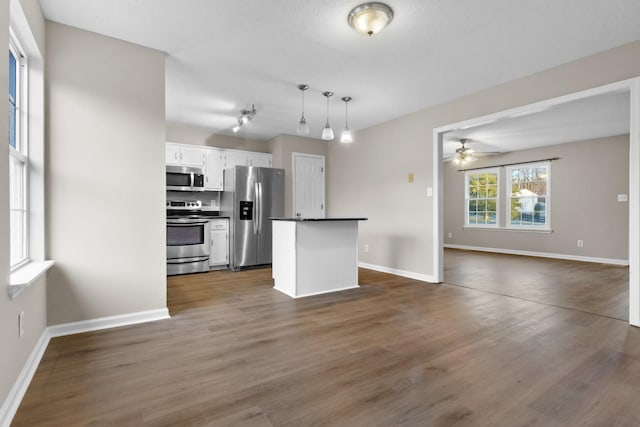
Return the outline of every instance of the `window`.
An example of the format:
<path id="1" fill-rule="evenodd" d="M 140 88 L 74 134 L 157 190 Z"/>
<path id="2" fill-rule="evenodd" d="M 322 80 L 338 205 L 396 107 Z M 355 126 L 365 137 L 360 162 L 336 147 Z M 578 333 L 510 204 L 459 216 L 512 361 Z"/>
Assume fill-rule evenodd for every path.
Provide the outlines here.
<path id="1" fill-rule="evenodd" d="M 550 229 L 549 202 L 550 162 L 532 164 L 511 166 L 507 168 L 507 176 L 510 181 L 510 189 L 508 193 L 507 208 L 511 211 L 507 224 L 507 228 L 542 229 Z"/>
<path id="2" fill-rule="evenodd" d="M 29 166 L 26 133 L 26 72 L 26 62 L 19 46 L 14 37 L 11 35 L 9 47 L 9 155 L 10 202 L 9 206 L 10 212 L 10 266 L 13 270 L 28 261 L 28 193 L 27 195 L 28 185 L 27 179 Z"/>
<path id="3" fill-rule="evenodd" d="M 490 227 L 498 227 L 499 185 L 499 169 L 485 169 L 465 172 L 465 224 L 469 226 Z"/>

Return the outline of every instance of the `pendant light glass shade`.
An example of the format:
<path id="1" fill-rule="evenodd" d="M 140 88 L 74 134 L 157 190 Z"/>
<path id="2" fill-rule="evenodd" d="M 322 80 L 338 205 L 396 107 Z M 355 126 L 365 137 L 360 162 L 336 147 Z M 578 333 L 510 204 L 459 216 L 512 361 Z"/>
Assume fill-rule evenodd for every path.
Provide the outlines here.
<path id="1" fill-rule="evenodd" d="M 309 85 L 304 84 L 300 84 L 296 86 L 302 92 L 302 110 L 301 117 L 298 123 L 297 130 L 298 135 L 309 135 L 309 127 L 306 121 L 304 114 L 304 92 L 309 89 Z"/>
<path id="2" fill-rule="evenodd" d="M 347 97 L 340 98 L 345 102 L 345 126 L 340 138 L 341 143 L 349 143 L 353 142 L 353 138 L 350 130 L 348 126 L 348 109 L 347 111 L 348 102 L 352 100 L 352 98 L 347 96 Z"/>
<path id="3" fill-rule="evenodd" d="M 322 135 L 322 139 L 325 140 L 332 140 L 334 139 L 334 135 L 333 131 L 328 122 L 327 122 L 324 129 L 323 130 Z"/>
<path id="4" fill-rule="evenodd" d="M 333 92 L 323 92 L 323 94 L 327 99 L 327 121 L 322 133 L 322 139 L 325 140 L 333 140 L 334 138 L 334 134 L 332 129 L 329 123 L 329 99 L 333 94 Z"/>

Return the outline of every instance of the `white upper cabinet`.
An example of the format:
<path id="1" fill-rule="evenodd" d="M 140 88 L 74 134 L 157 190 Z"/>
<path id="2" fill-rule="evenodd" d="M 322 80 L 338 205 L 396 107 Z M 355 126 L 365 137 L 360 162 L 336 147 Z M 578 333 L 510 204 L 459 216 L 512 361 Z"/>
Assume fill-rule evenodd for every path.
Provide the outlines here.
<path id="1" fill-rule="evenodd" d="M 212 149 L 206 149 L 205 164 L 205 190 L 212 191 L 223 191 L 223 179 L 225 164 L 225 156 L 224 151 L 214 148 Z"/>
<path id="2" fill-rule="evenodd" d="M 211 147 L 201 147 L 167 142 L 165 145 L 165 159 L 166 165 L 174 165 L 204 167 L 205 182 L 203 187 L 207 191 L 223 191 L 223 187 L 224 169 L 233 167 L 237 165 L 245 166 L 264 167 L 272 167 L 272 155 L 268 153 L 252 152 Z"/>
<path id="3" fill-rule="evenodd" d="M 226 152 L 226 168 L 230 168 L 238 165 L 243 166 L 266 167 L 271 167 L 272 163 L 272 155 L 269 153 L 254 152 L 230 150 Z"/>
<path id="4" fill-rule="evenodd" d="M 271 167 L 272 163 L 272 155 L 268 153 L 248 152 L 248 165 L 256 167 Z"/>
<path id="5" fill-rule="evenodd" d="M 204 167 L 205 157 L 204 149 L 191 147 L 181 147 L 181 165 L 188 166 L 193 166 Z"/>
<path id="6" fill-rule="evenodd" d="M 165 148 L 165 163 L 168 165 L 180 165 L 180 148 L 178 145 L 166 143 Z"/>
<path id="7" fill-rule="evenodd" d="M 226 168 L 232 168 L 238 165 L 241 166 L 249 166 L 248 159 L 248 152 L 244 151 L 226 151 Z"/>
<path id="8" fill-rule="evenodd" d="M 205 154 L 203 149 L 201 148 L 185 146 L 180 144 L 175 144 L 167 143 L 165 146 L 165 163 L 168 165 L 173 165 L 192 166 L 203 167 L 205 162 Z"/>

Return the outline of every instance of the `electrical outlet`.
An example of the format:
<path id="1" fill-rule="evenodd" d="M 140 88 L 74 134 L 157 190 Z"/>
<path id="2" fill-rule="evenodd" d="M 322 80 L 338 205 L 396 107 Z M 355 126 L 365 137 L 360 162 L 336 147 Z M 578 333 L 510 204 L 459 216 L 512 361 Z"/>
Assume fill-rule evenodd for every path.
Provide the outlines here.
<path id="1" fill-rule="evenodd" d="M 626 194 L 618 194 L 617 197 L 617 201 L 620 202 L 627 202 L 628 200 L 628 195 Z"/>
<path id="2" fill-rule="evenodd" d="M 584 245 L 584 244 L 583 240 L 577 240 L 577 247 L 583 247 Z"/>
<path id="3" fill-rule="evenodd" d="M 364 245 L 364 252 L 367 253 L 369 252 L 369 245 L 367 244 L 368 245 Z"/>
<path id="4" fill-rule="evenodd" d="M 23 319 L 24 315 L 24 311 L 21 311 L 18 316 L 18 329 L 19 337 L 22 337 L 24 334 L 24 324 Z"/>
<path id="5" fill-rule="evenodd" d="M 448 234 L 448 238 L 451 239 L 452 238 L 452 234 L 450 231 Z"/>

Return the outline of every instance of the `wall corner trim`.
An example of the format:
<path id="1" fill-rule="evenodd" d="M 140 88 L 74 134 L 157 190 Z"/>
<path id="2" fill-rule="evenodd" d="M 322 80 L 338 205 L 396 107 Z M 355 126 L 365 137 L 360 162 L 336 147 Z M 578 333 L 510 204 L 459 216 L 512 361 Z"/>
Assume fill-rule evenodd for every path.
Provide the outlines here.
<path id="1" fill-rule="evenodd" d="M 413 272 L 372 264 L 360 262 L 358 264 L 359 267 L 376 271 L 393 274 L 399 276 L 417 280 L 430 283 L 438 283 L 433 276 L 420 273 Z"/>
<path id="2" fill-rule="evenodd" d="M 629 266 L 629 260 L 581 256 L 577 255 L 564 254 L 540 252 L 517 250 L 497 248 L 471 246 L 451 244 L 445 244 L 444 247 L 447 248 L 465 250 L 515 255 L 557 259 L 584 262 L 607 264 L 621 266 Z"/>
<path id="3" fill-rule="evenodd" d="M 132 325 L 171 318 L 167 308 L 159 309 L 101 318 L 55 325 L 45 328 L 8 395 L 0 410 L 0 427 L 9 427 L 45 352 L 51 338 L 80 333 L 100 330 Z"/>

